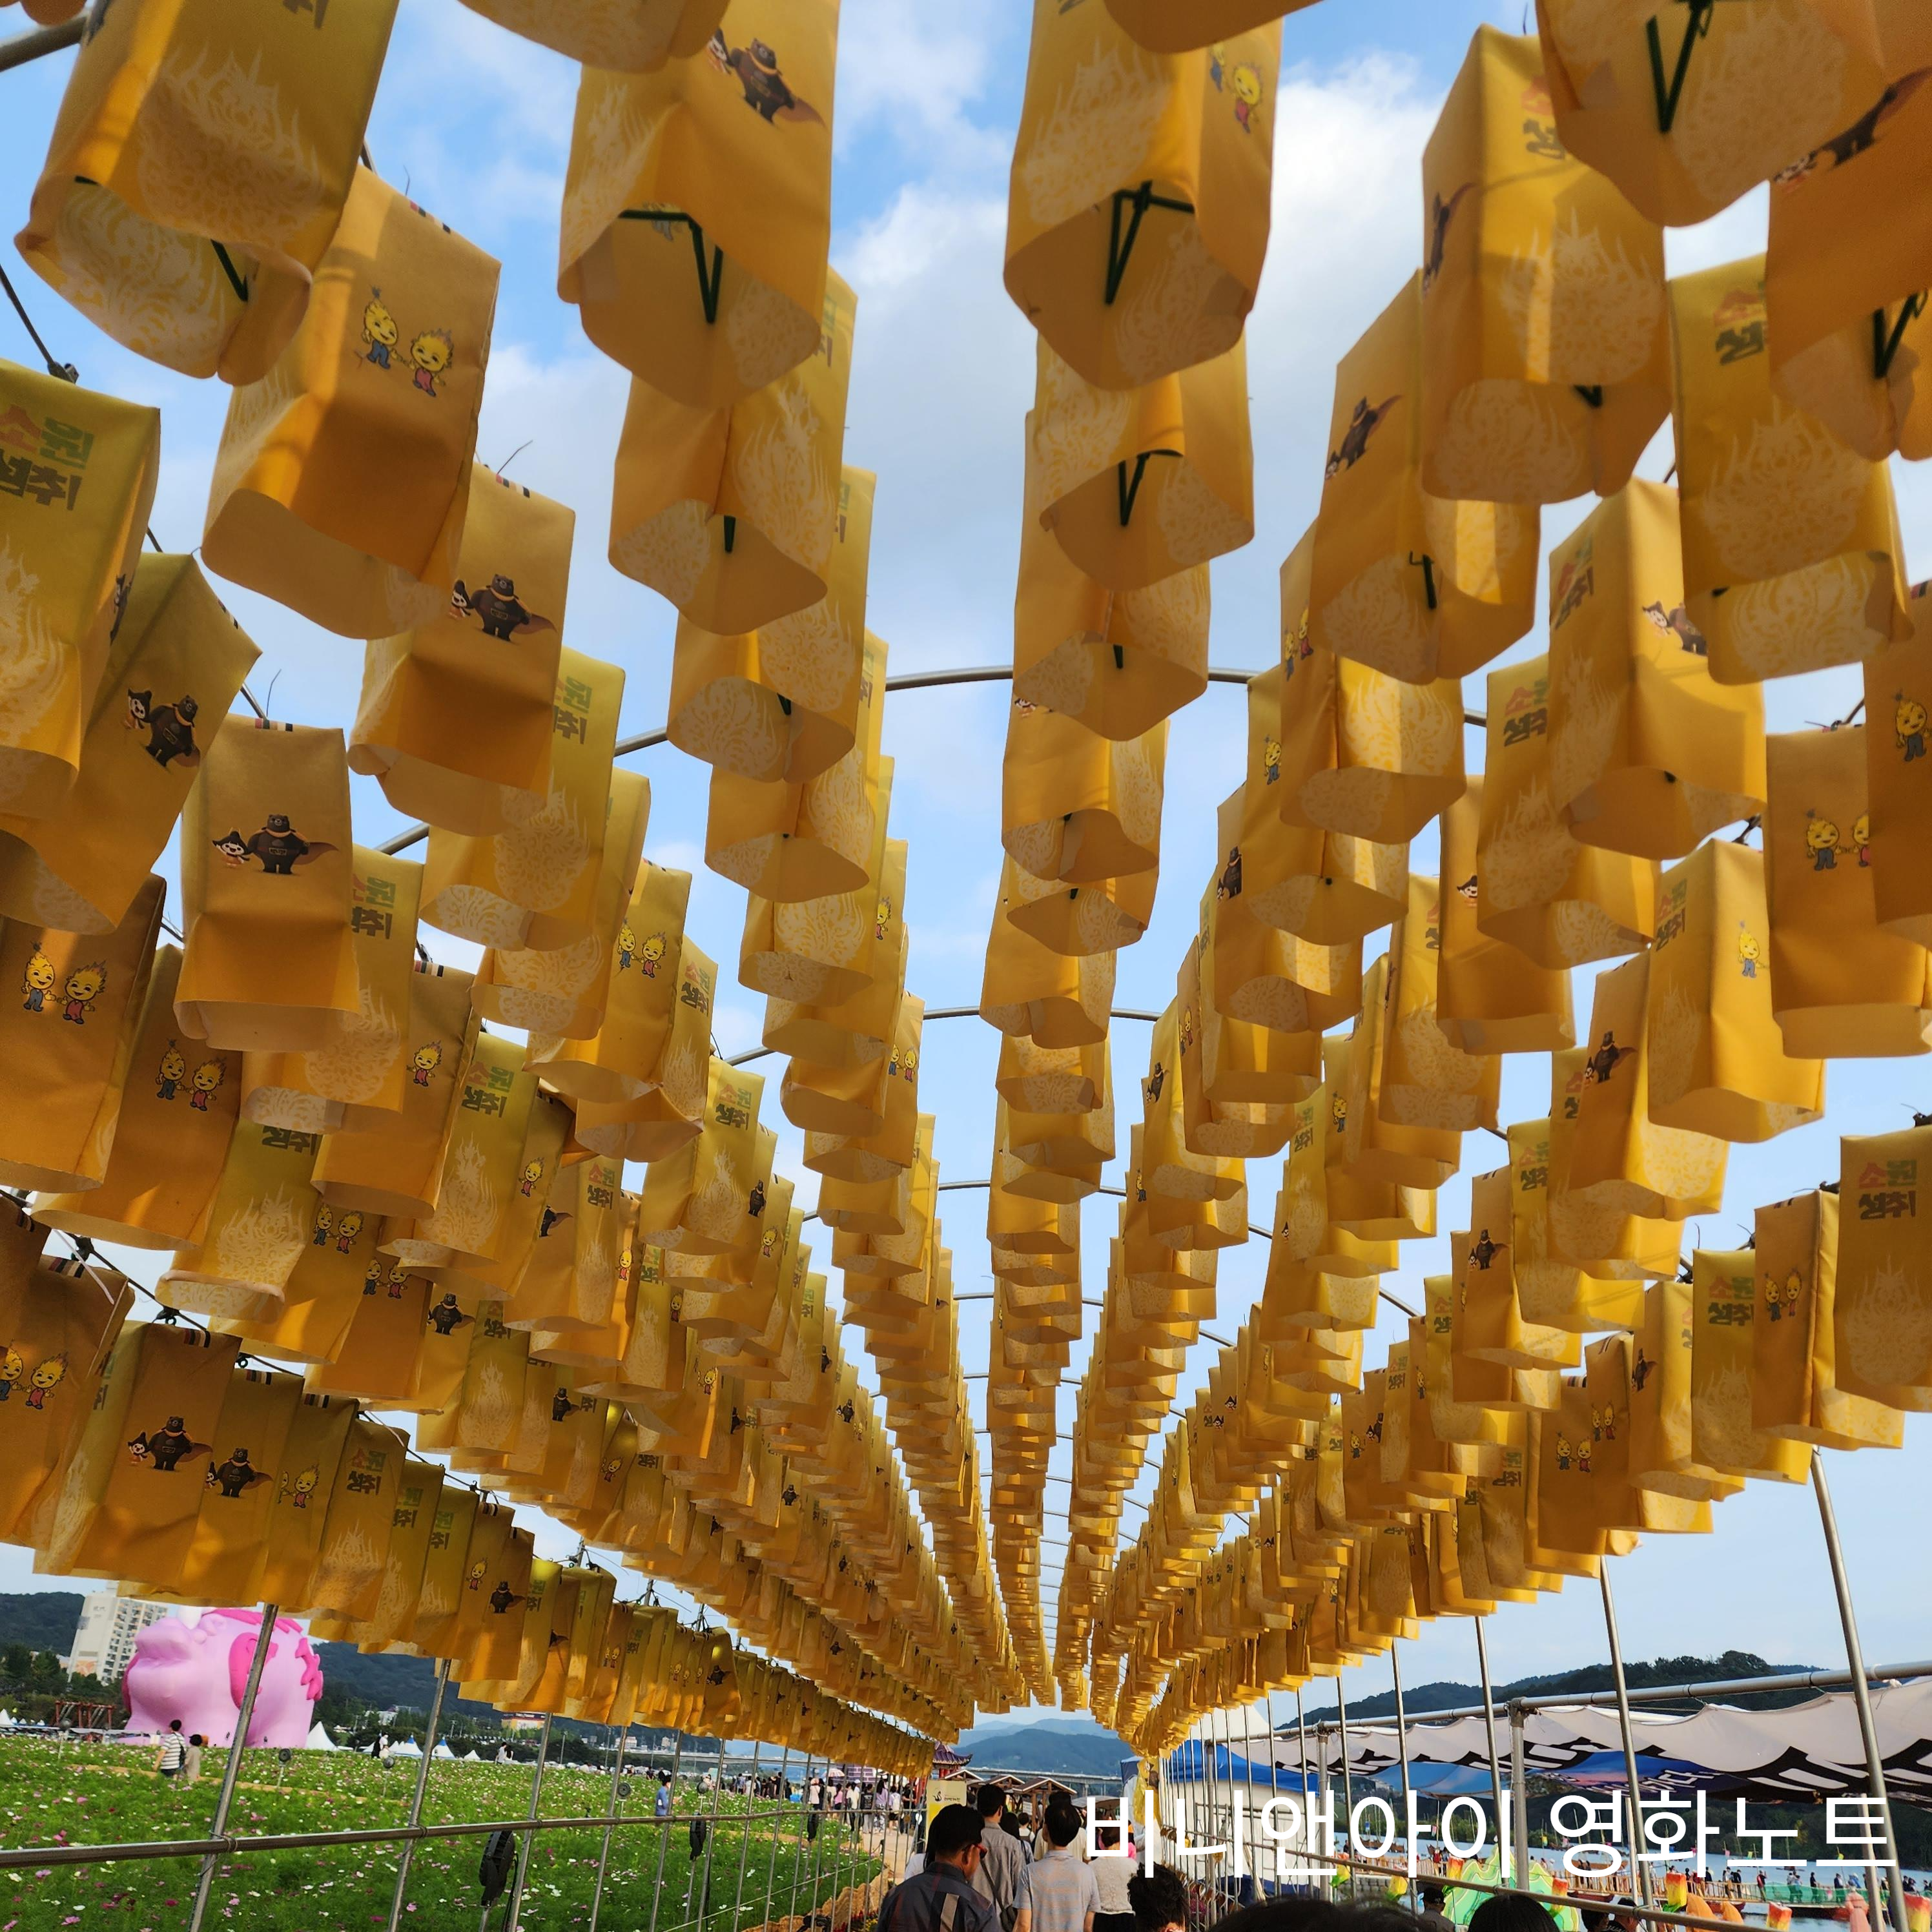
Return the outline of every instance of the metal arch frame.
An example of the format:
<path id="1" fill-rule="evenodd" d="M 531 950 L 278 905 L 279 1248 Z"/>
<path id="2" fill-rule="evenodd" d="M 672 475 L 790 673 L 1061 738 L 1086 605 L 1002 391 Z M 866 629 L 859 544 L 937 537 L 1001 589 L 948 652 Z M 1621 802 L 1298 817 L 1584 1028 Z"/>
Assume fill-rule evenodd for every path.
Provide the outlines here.
<path id="1" fill-rule="evenodd" d="M 966 1180 L 941 1180 L 937 1184 L 937 1191 L 988 1190 L 994 1184 L 990 1178 Z M 1409 1318 L 1420 1318 L 1420 1312 L 1378 1285 L 1378 1295 Z M 1094 1190 L 1096 1194 L 1118 1198 L 1125 1198 L 1124 1187 L 1102 1185 Z M 990 1292 L 975 1291 L 955 1295 L 955 1300 L 992 1299 Z M 1250 1222 L 1247 1232 L 1251 1235 L 1272 1240 L 1273 1229 Z M 1234 1344 L 1202 1330 L 1201 1337 L 1221 1346 L 1230 1346 Z M 1082 1297 L 1082 1306 L 1102 1307 L 1105 1303 L 1097 1298 Z M 1118 1016 L 1137 1018 L 1147 1017 L 1138 1013 Z M 976 1010 L 955 1010 L 962 1016 Z"/>
<path id="2" fill-rule="evenodd" d="M 982 665 L 889 674 L 884 684 L 886 693 L 1010 681 L 1014 673 L 1010 665 Z M 670 742 L 668 723 L 650 730 L 618 740 L 613 755 L 620 758 Z M 1246 686 L 1269 666 L 1251 670 L 1222 666 L 1210 668 L 1205 674 L 1208 684 Z M 430 827 L 419 823 L 378 848 L 388 855 L 394 856 L 428 837 Z M 1465 710 L 1462 720 L 1466 726 L 1483 728 L 1486 718 Z M 4 58 L 8 47 L 0 45 L 0 68 L 10 64 Z"/>
<path id="3" fill-rule="evenodd" d="M 7 71 L 81 42 L 87 20 L 85 11 L 71 20 L 26 32 L 0 42 L 0 71 Z"/>
<path id="4" fill-rule="evenodd" d="M 889 674 L 884 684 L 886 692 L 1011 681 L 1013 674 L 1011 666 L 984 665 Z M 617 740 L 613 756 L 621 758 L 670 743 L 669 722 L 654 729 Z M 386 854 L 394 856 L 427 838 L 430 830 L 426 824 L 418 824 L 380 848 Z M 1220 667 L 1210 668 L 1206 674 L 1208 683 L 1246 686 L 1256 672 Z"/>

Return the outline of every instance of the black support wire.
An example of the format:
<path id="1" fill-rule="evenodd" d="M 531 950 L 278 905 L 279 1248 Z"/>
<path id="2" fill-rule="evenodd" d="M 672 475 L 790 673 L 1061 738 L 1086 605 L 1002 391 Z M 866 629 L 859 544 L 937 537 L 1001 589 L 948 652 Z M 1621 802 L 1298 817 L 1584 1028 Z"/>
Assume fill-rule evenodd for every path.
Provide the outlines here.
<path id="1" fill-rule="evenodd" d="M 48 374 L 58 380 L 74 384 L 79 382 L 76 366 L 57 361 L 28 314 L 4 267 L 0 267 L 0 290 L 3 290 L 22 324 L 42 358 Z"/>

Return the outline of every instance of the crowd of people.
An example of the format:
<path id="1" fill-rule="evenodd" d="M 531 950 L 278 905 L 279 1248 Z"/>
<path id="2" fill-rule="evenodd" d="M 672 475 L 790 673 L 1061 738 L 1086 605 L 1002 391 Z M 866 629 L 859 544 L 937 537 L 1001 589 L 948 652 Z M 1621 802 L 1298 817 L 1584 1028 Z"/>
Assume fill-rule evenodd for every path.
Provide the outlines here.
<path id="1" fill-rule="evenodd" d="M 881 1908 L 877 1932 L 1183 1932 L 1187 1917 L 1187 1886 L 1178 1874 L 1163 1866 L 1148 1873 L 1138 1870 L 1138 1848 L 1130 1831 L 1123 1857 L 1120 1826 L 1096 1826 L 1101 1844 L 1089 1849 L 1082 1811 L 1070 1796 L 1060 1792 L 1051 1798 L 1029 1850 L 1027 1826 L 1010 1810 L 1006 1792 L 995 1783 L 977 1786 L 970 1803 L 942 1806 L 927 1828 L 922 1864 L 889 1894 Z"/>
<path id="2" fill-rule="evenodd" d="M 1065 1792 L 1049 1799 L 1036 1832 L 1013 1810 L 1000 1786 L 988 1781 L 974 1789 L 969 1802 L 940 1807 L 926 1827 L 923 1855 L 882 1902 L 875 1932 L 1188 1932 L 1190 1887 L 1182 1874 L 1162 1864 L 1144 1870 L 1132 1827 L 1096 1824 L 1091 1847 L 1081 1808 Z M 1426 1868 L 1414 1900 L 1346 1903 L 1316 1895 L 1261 1898 L 1250 1880 L 1237 1907 L 1214 1921 L 1217 1932 L 1553 1932 L 1577 1920 L 1524 1893 L 1497 1894 L 1473 1904 L 1466 1889 L 1452 1910 L 1445 1875 Z M 1636 1907 L 1628 1899 L 1593 1906 L 1578 1899 L 1583 1932 L 1640 1932 Z M 1724 1882 L 1715 1879 L 1694 1889 L 1718 1895 Z"/>

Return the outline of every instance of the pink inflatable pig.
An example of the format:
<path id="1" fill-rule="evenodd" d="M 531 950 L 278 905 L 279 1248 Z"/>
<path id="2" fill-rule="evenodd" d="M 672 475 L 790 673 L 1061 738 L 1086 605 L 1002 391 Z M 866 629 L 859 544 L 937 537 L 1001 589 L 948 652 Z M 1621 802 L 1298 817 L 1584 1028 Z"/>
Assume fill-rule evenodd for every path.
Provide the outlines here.
<path id="1" fill-rule="evenodd" d="M 214 1746 L 230 1744 L 261 1628 L 260 1612 L 238 1608 L 205 1610 L 193 1624 L 178 1616 L 162 1618 L 140 1632 L 122 1684 L 130 1734 L 160 1735 L 178 1718 L 185 1733 L 201 1733 Z M 299 1748 L 306 1742 L 324 1683 L 318 1660 L 301 1624 L 291 1617 L 276 1621 L 246 1740 L 249 1746 Z"/>

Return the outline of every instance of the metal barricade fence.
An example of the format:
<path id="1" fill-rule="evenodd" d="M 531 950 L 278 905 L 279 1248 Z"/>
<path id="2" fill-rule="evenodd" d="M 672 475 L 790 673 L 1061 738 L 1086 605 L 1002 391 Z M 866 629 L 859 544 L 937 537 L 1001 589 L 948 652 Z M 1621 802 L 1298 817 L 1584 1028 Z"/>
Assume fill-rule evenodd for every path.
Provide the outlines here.
<path id="1" fill-rule="evenodd" d="M 912 1836 L 894 1831 L 885 1815 L 832 1804 L 823 1761 L 784 1760 L 777 1795 L 753 1788 L 740 1796 L 724 1787 L 742 1772 L 756 1778 L 755 1768 L 723 1759 L 717 1789 L 697 1788 L 695 1806 L 680 1806 L 692 1790 L 673 1784 L 674 1808 L 665 1816 L 655 1814 L 658 1758 L 676 1770 L 683 1756 L 682 1737 L 674 1751 L 631 1750 L 627 1741 L 613 1747 L 608 1804 L 600 1811 L 544 1816 L 540 1809 L 550 1727 L 546 1724 L 531 1782 L 531 1810 L 524 1816 L 424 1822 L 421 1814 L 438 1795 L 427 1756 L 418 1768 L 406 1822 L 340 1830 L 247 1833 L 218 1828 L 206 1836 L 0 1847 L 0 1874 L 166 1861 L 200 1862 L 199 1881 L 188 1886 L 188 1927 L 198 1929 L 208 1909 L 213 1879 L 232 1862 L 279 1852 L 397 1846 L 401 1853 L 387 1922 L 390 1932 L 418 1907 L 408 1899 L 410 1856 L 418 1846 L 473 1840 L 480 1849 L 496 1833 L 509 1833 L 517 1845 L 514 1880 L 483 1908 L 482 1926 L 518 1932 L 533 1846 L 557 1833 L 595 1834 L 600 1843 L 590 1922 L 594 1929 L 615 1864 L 655 1868 L 647 1918 L 635 1910 L 623 1922 L 637 1932 L 693 1932 L 693 1928 L 737 1929 L 799 1919 L 830 1932 L 868 1923 Z M 218 1812 L 222 1819 L 248 1758 L 276 1760 L 272 1748 L 257 1745 L 226 1753 Z M 698 1822 L 704 1826 L 702 1858 L 690 1862 L 682 1892 L 664 1855 L 674 1834 L 687 1838 Z M 626 1770 L 638 1774 L 648 1809 L 623 1810 Z M 824 1795 L 817 1808 L 808 1802 L 814 1776 Z M 782 1865 L 789 1862 L 788 1892 L 778 1892 Z M 728 1865 L 717 1864 L 721 1837 Z M 758 1882 L 747 1892 L 746 1876 L 755 1870 Z"/>

